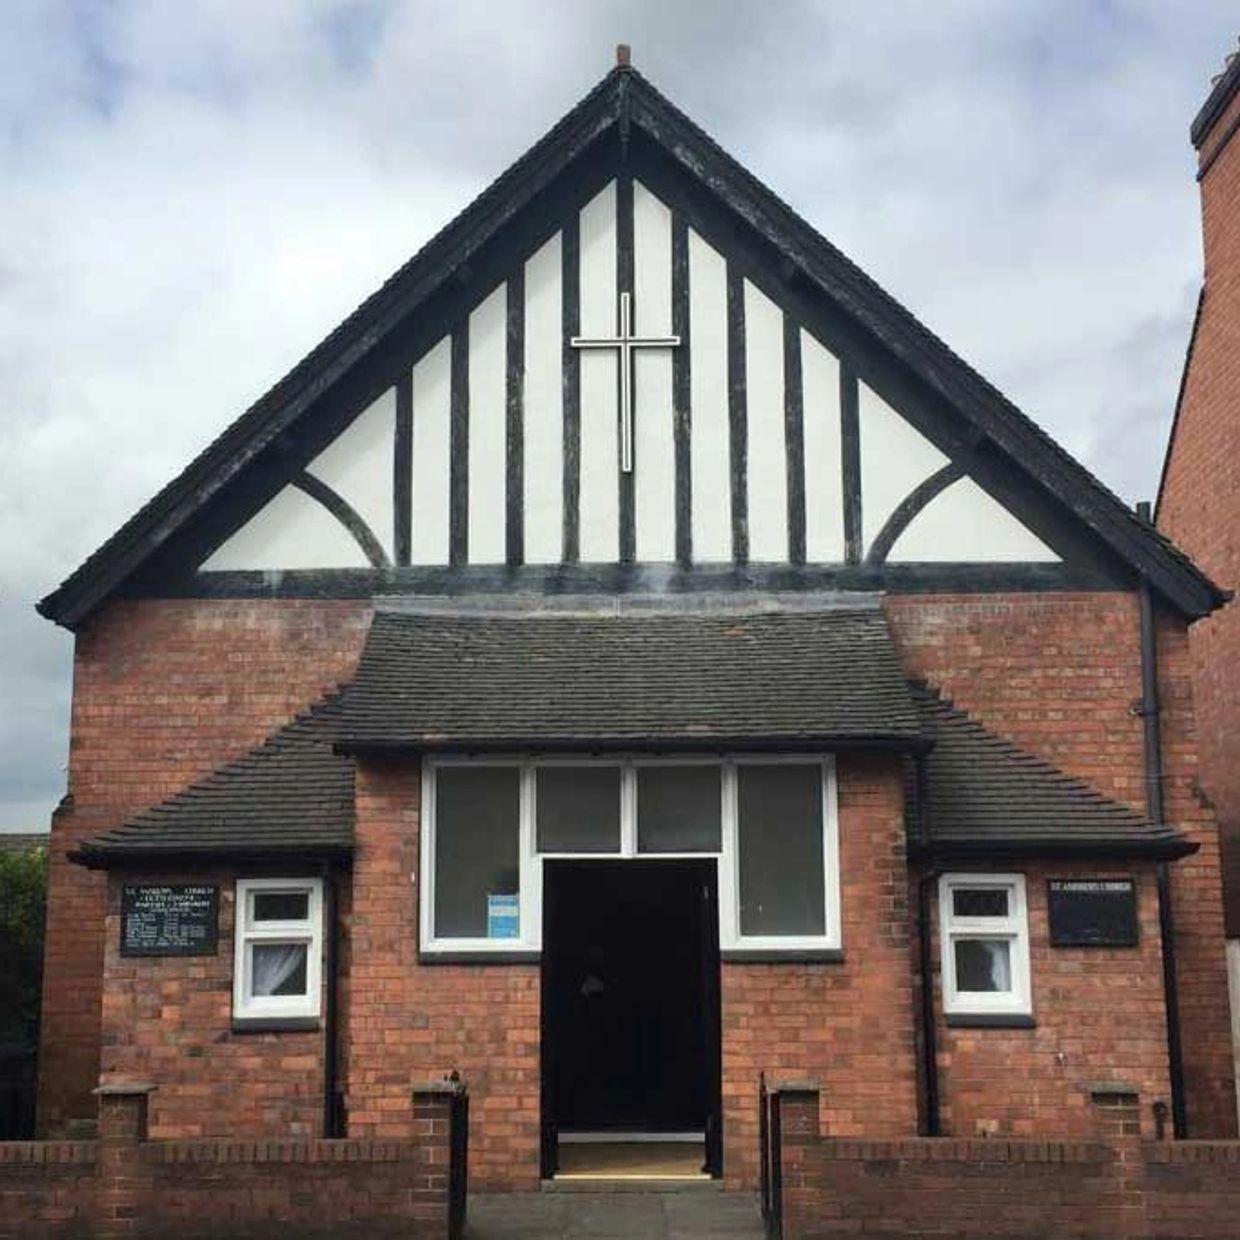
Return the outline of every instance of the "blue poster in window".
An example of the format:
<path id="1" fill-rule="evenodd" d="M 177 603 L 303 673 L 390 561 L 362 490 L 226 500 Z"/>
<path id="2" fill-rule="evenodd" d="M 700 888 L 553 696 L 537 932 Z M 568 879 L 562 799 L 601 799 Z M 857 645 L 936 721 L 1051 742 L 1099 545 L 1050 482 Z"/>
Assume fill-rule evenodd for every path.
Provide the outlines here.
<path id="1" fill-rule="evenodd" d="M 515 939 L 519 937 L 519 899 L 516 893 L 487 893 L 487 937 L 493 939 Z"/>

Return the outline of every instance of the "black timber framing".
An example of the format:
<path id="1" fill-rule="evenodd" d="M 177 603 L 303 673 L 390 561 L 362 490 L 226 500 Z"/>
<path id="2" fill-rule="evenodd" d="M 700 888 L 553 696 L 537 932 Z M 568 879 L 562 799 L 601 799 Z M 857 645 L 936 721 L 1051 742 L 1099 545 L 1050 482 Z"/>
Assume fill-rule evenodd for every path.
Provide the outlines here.
<path id="1" fill-rule="evenodd" d="M 800 324 L 786 312 L 782 317 L 783 327 L 783 372 L 785 429 L 788 561 L 796 566 L 806 562 L 806 515 L 804 477 L 805 462 L 804 451 L 802 369 Z"/>
<path id="2" fill-rule="evenodd" d="M 727 316 L 727 385 L 728 397 L 732 558 L 737 565 L 745 565 L 749 559 L 748 517 L 747 424 L 747 371 L 744 278 L 742 271 L 729 260 L 727 264 L 726 284 Z"/>
<path id="3" fill-rule="evenodd" d="M 468 317 L 486 296 L 558 232 L 562 233 L 565 277 L 563 316 L 577 315 L 576 276 L 579 211 L 611 180 L 616 166 L 611 135 L 606 134 L 583 154 L 573 176 L 556 182 L 525 211 L 510 221 L 508 233 L 479 248 L 468 266 L 457 271 L 431 299 L 428 306 L 377 346 L 365 362 L 342 374 L 331 387 L 324 385 L 317 400 L 293 430 L 283 430 L 242 461 L 235 461 L 226 485 L 205 498 L 193 521 L 172 534 L 133 578 L 139 593 L 162 593 L 166 581 L 183 577 L 186 562 L 200 562 L 221 542 L 247 522 L 279 488 L 309 463 L 366 407 L 385 392 Z M 576 539 L 577 442 L 571 433 L 578 428 L 579 396 L 578 350 L 569 349 L 565 336 L 565 474 L 571 470 L 573 492 L 566 492 L 565 531 Z M 205 456 L 232 434 L 230 429 Z M 570 261 L 574 275 L 571 284 L 567 279 Z"/>
<path id="4" fill-rule="evenodd" d="M 397 565 L 409 565 L 411 557 L 412 521 L 412 444 L 413 433 L 412 374 L 411 369 L 400 375 L 395 385 L 396 399 L 393 472 L 394 524 L 394 558 Z"/>
<path id="5" fill-rule="evenodd" d="M 366 522 L 349 503 L 330 486 L 308 472 L 301 472 L 292 479 L 292 485 L 322 505 L 348 532 L 364 553 L 373 568 L 387 568 L 390 562 L 379 540 Z"/>
<path id="6" fill-rule="evenodd" d="M 510 593 L 548 596 L 655 593 L 672 595 L 758 591 L 889 591 L 895 593 L 980 593 L 1010 591 L 1099 591 L 1134 588 L 1134 581 L 1108 572 L 1054 563 L 1008 564 L 949 563 L 865 565 L 757 565 L 703 564 L 686 568 L 673 564 L 576 564 L 555 565 L 421 566 L 374 569 L 287 570 L 276 575 L 262 571 L 218 571 L 166 579 L 160 589 L 160 597 L 243 598 L 366 598 L 409 594 L 440 598 Z M 147 593 L 136 585 L 123 592 Z"/>
<path id="7" fill-rule="evenodd" d="M 846 563 L 855 564 L 861 562 L 863 546 L 861 468 L 858 383 L 856 375 L 849 363 L 841 362 L 839 366 L 839 395 L 841 422 L 841 456 L 843 523 Z"/>
<path id="8" fill-rule="evenodd" d="M 453 566 L 468 563 L 469 529 L 469 432 L 470 407 L 469 342 L 470 332 L 468 316 L 464 316 L 451 333 L 450 354 L 450 436 L 449 527 L 449 561 Z"/>
<path id="9" fill-rule="evenodd" d="M 538 143 L 51 594 L 38 605 L 43 614 L 72 628 L 123 583 L 128 592 L 158 592 L 220 544 L 420 356 L 615 175 L 621 164 L 619 125 L 623 95 L 630 169 L 743 272 L 948 454 L 1068 561 L 1119 576 L 1144 575 L 1183 615 L 1205 615 L 1227 597 L 1184 556 L 1134 517 L 1116 498 L 915 319 L 734 161 L 633 70 L 616 69 Z"/>
<path id="10" fill-rule="evenodd" d="M 563 541 L 562 558 L 565 564 L 575 564 L 579 558 L 580 534 L 580 418 L 581 406 L 580 351 L 571 345 L 572 338 L 580 333 L 580 230 L 579 213 L 575 212 L 565 222 L 562 234 L 562 400 L 564 434 L 563 451 Z"/>
<path id="11" fill-rule="evenodd" d="M 661 147 L 635 132 L 630 156 L 635 176 L 673 208 L 684 213 L 689 225 L 727 259 L 729 296 L 729 386 L 731 398 L 733 323 L 743 323 L 743 296 L 739 315 L 734 315 L 733 290 L 742 290 L 744 279 L 751 282 L 840 360 L 846 550 L 862 560 L 859 430 L 850 430 L 859 382 L 864 382 L 1067 562 L 1099 569 L 1127 579 L 1114 554 L 1094 533 L 1083 529 L 1081 521 L 1029 468 L 1021 468 L 999 446 L 892 352 L 888 342 L 881 340 L 835 301 L 814 288 L 800 270 L 781 262 L 780 253 L 767 243 L 714 192 L 683 171 Z M 850 477 L 858 478 L 857 491 L 851 492 Z M 1072 463 L 1078 475 L 1089 478 L 1082 468 Z M 1038 441 L 1051 442 L 1035 429 Z M 1114 500 L 1126 517 L 1127 508 Z"/>
<path id="12" fill-rule="evenodd" d="M 675 478 L 675 537 L 676 561 L 683 568 L 692 564 L 692 484 L 691 451 L 692 415 L 691 398 L 691 322 L 689 292 L 688 226 L 682 214 L 673 211 L 671 229 L 672 333 L 680 338 L 681 346 L 672 350 Z"/>
<path id="13" fill-rule="evenodd" d="M 913 489 L 897 506 L 874 539 L 866 556 L 866 562 L 872 565 L 880 565 L 886 562 L 887 557 L 901 535 L 916 516 L 935 498 L 955 482 L 965 476 L 964 469 L 956 462 L 949 462 Z"/>
<path id="14" fill-rule="evenodd" d="M 507 281 L 506 300 L 506 561 L 509 565 L 520 565 L 524 559 L 524 402 L 525 344 L 525 264 L 517 263 Z"/>
<path id="15" fill-rule="evenodd" d="M 616 177 L 616 229 L 617 295 L 629 294 L 631 303 L 635 294 L 634 249 L 634 188 L 631 176 L 623 166 Z M 620 447 L 622 433 L 619 415 L 616 420 L 618 505 L 619 519 L 619 558 L 621 563 L 632 564 L 636 558 L 635 468 L 626 472 L 621 466 L 622 453 Z M 617 389 L 620 385 L 619 366 L 626 364 L 622 354 L 617 363 Z M 635 424 L 633 450 L 636 458 L 636 437 L 638 430 Z M 636 324 L 636 306 L 632 304 L 633 324 Z M 632 369 L 629 376 L 630 386 L 636 379 Z M 617 320 L 616 329 L 618 335 L 621 326 Z M 619 395 L 617 391 L 617 410 L 619 410 Z"/>

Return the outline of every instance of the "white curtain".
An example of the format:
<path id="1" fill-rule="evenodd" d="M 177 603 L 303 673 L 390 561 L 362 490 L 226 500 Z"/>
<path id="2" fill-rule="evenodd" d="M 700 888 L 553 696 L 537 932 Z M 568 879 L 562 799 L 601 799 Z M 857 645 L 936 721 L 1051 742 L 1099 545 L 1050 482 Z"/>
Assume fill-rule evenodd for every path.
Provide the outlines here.
<path id="1" fill-rule="evenodd" d="M 272 996 L 281 993 L 281 988 L 304 963 L 307 949 L 305 944 L 254 944 L 253 949 L 253 993 L 255 997 Z"/>

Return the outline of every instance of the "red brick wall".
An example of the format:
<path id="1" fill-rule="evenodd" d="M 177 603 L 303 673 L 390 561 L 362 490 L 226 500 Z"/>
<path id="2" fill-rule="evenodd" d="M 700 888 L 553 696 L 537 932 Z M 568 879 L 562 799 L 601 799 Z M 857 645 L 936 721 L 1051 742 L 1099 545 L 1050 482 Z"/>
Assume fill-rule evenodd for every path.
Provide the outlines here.
<path id="1" fill-rule="evenodd" d="M 455 1069 L 470 1087 L 470 1185 L 477 1190 L 536 1187 L 539 1175 L 539 1094 L 540 998 L 538 965 L 418 963 L 417 891 L 420 765 L 413 761 L 386 763 L 359 763 L 357 782 L 357 847 L 351 941 L 350 1037 L 347 1073 L 350 1135 L 379 1138 L 409 1136 L 408 1089 L 412 1080 L 438 1078 Z"/>
<path id="2" fill-rule="evenodd" d="M 119 600 L 104 607 L 76 636 L 68 785 L 73 803 L 57 813 L 53 823 L 40 1062 L 40 1131 L 58 1131 L 70 1120 L 94 1116 L 91 1092 L 99 1073 L 100 985 L 103 963 L 104 879 L 66 861 L 65 854 L 75 843 L 114 825 L 254 745 L 352 672 L 368 625 L 371 604 L 357 601 L 291 601 Z"/>
<path id="3" fill-rule="evenodd" d="M 764 1070 L 771 1081 L 810 1077 L 822 1083 L 822 1120 L 826 1131 L 839 1135 L 900 1136 L 916 1131 L 917 1111 L 913 1005 L 901 771 L 894 759 L 870 756 L 840 756 L 838 768 L 844 960 L 838 963 L 722 965 L 723 1068 L 725 1175 L 730 1187 L 753 1187 L 757 1182 L 758 1076 Z"/>
<path id="4" fill-rule="evenodd" d="M 330 1237 L 387 1235 L 443 1240 L 448 1230 L 453 1111 L 448 1094 L 422 1089 L 406 1101 L 414 1132 L 409 1140 L 148 1141 L 145 1092 L 120 1092 L 99 1099 L 99 1141 L 0 1143 L 0 1240 L 37 1237 L 132 1237 L 289 1235 Z"/>
<path id="5" fill-rule="evenodd" d="M 90 1216 L 96 1179 L 97 1148 L 95 1142 L 42 1142 L 0 1141 L 0 1240 L 30 1240 L 34 1237 L 80 1234 Z"/>
<path id="6" fill-rule="evenodd" d="M 1166 466 L 1158 510 L 1158 526 L 1191 554 L 1222 588 L 1240 589 L 1240 396 L 1240 137 L 1220 146 L 1223 136 L 1240 112 L 1238 95 L 1214 126 L 1200 152 L 1203 162 L 1222 149 L 1201 181 L 1204 255 L 1204 295 Z M 1240 937 L 1240 670 L 1240 605 L 1234 602 L 1192 627 L 1192 651 L 1204 786 L 1217 807 L 1230 847 L 1232 870 L 1231 931 Z"/>
<path id="7" fill-rule="evenodd" d="M 1240 1142 L 1154 1142 L 1141 1139 L 1136 1116 L 1144 1101 L 1137 1095 L 1082 1095 L 1094 1131 L 1089 1138 L 1073 1141 L 931 1139 L 853 1140 L 823 1137 L 817 1127 L 817 1101 L 811 1093 L 794 1093 L 777 1099 L 784 1136 L 781 1149 L 771 1151 L 782 1168 L 783 1235 L 789 1240 L 863 1235 L 876 1240 L 932 1235 L 940 1240 L 1044 1240 L 1049 1237 L 1077 1240 L 1234 1240 L 1240 1209 Z"/>
<path id="8" fill-rule="evenodd" d="M 948 1136 L 1084 1137 L 1096 1128 L 1087 1106 L 1085 1083 L 1123 1082 L 1150 1100 L 1170 1098 L 1157 895 L 1152 866 L 1068 864 L 993 866 L 984 869 L 1025 874 L 1029 919 L 1031 976 L 1035 1029 L 947 1027 L 943 1014 L 937 883 L 932 883 L 933 964 L 942 1133 Z M 1048 877 L 1132 876 L 1138 880 L 1140 944 L 1132 948 L 1070 948 L 1050 946 L 1047 907 Z M 1148 1135 L 1155 1133 L 1152 1112 L 1148 1107 L 1141 1120 Z"/>
<path id="9" fill-rule="evenodd" d="M 322 1136 L 324 1031 L 231 1032 L 234 945 L 235 871 L 182 874 L 163 872 L 111 878 L 108 887 L 103 997 L 101 1071 L 104 1080 L 147 1081 L 159 1085 L 149 1104 L 150 1135 L 154 1138 L 247 1137 L 289 1138 Z M 123 957 L 119 951 L 122 884 L 129 881 L 213 883 L 219 886 L 219 945 L 215 955 L 175 957 Z"/>
<path id="10" fill-rule="evenodd" d="M 904 667 L 911 674 L 925 678 L 986 725 L 1107 794 L 1145 811 L 1142 721 L 1132 708 L 1141 698 L 1139 614 L 1136 594 L 1115 592 L 890 597 L 886 604 Z M 1188 639 L 1183 622 L 1167 613 L 1158 615 L 1157 635 L 1166 817 L 1199 845 L 1199 853 L 1172 866 L 1189 1133 L 1200 1136 L 1231 1136 L 1237 1133 L 1225 974 L 1218 833 L 1214 815 L 1197 794 L 1198 771 Z"/>

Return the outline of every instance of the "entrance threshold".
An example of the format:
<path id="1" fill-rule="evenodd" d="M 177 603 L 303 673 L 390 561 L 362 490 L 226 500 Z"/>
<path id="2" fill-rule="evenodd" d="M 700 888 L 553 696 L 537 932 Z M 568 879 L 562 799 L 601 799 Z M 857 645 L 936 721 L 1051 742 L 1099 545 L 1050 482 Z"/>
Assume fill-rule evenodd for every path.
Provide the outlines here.
<path id="1" fill-rule="evenodd" d="M 709 1182 L 712 1177 L 704 1170 L 705 1142 L 703 1133 L 597 1132 L 562 1133 L 559 1142 L 558 1168 L 554 1181 L 666 1181 Z"/>

